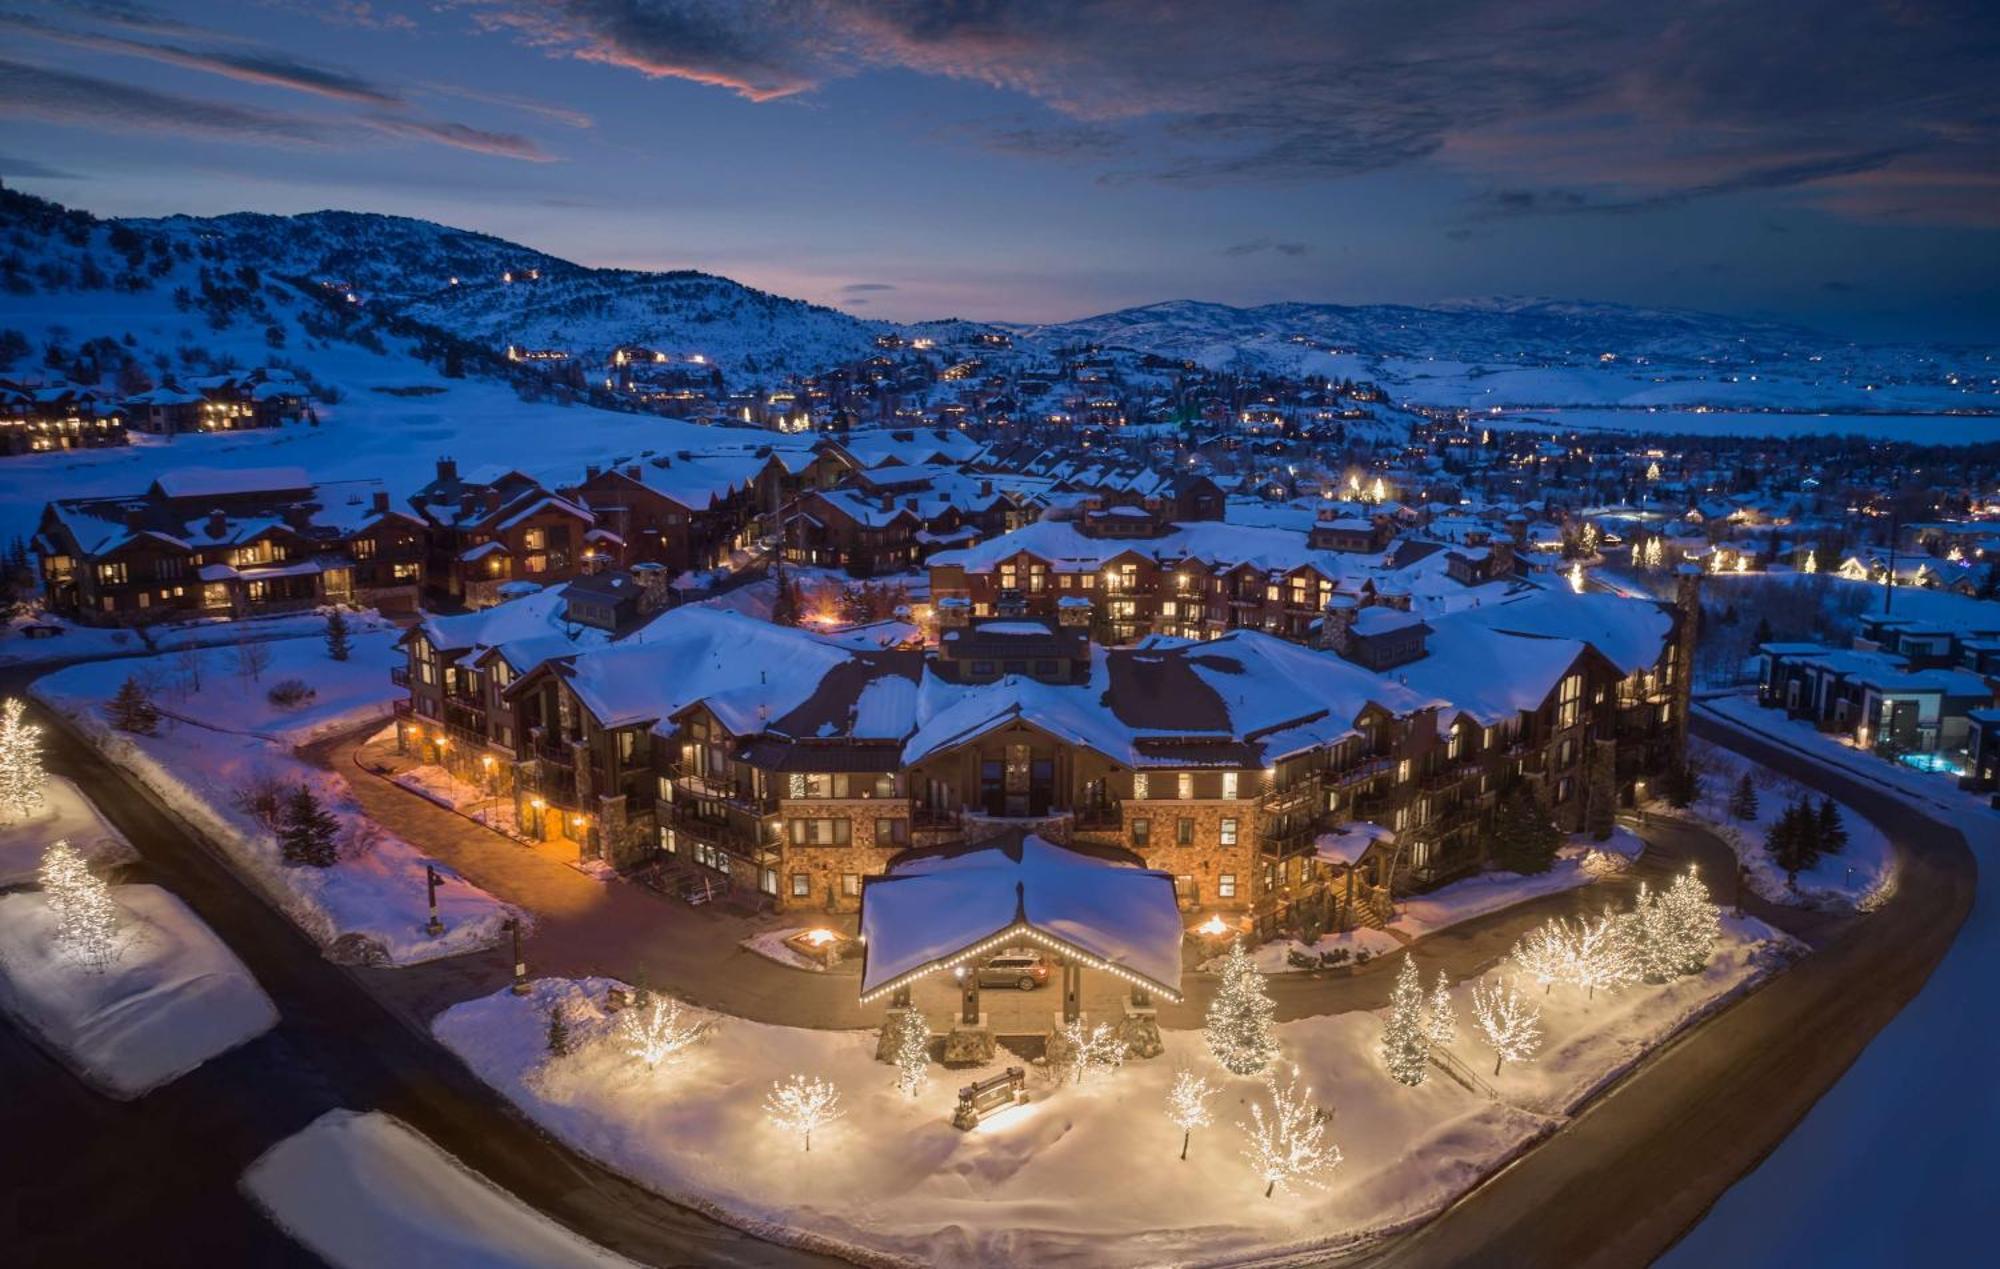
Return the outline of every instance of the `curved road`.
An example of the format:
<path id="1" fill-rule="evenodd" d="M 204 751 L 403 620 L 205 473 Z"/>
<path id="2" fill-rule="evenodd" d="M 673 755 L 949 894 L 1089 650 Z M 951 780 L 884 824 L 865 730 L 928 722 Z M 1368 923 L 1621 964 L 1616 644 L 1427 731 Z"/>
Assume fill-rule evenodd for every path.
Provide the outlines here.
<path id="1" fill-rule="evenodd" d="M 6 1088 L 5 1145 L 0 1157 L 0 1232 L 8 1265 L 249 1264 L 268 1266 L 317 1263 L 270 1225 L 236 1190 L 238 1177 L 261 1152 L 333 1107 L 392 1112 L 526 1203 L 601 1244 L 646 1263 L 759 1267 L 838 1263 L 763 1242 L 655 1196 L 556 1145 L 485 1087 L 451 1055 L 380 1003 L 359 980 L 424 974 L 426 970 L 350 971 L 325 961 L 314 944 L 246 887 L 167 810 L 57 722 L 47 730 L 47 766 L 76 782 L 139 851 L 140 859 L 124 876 L 167 886 L 189 904 L 245 962 L 277 1005 L 282 1019 L 271 1032 L 133 1103 L 115 1102 L 90 1092 L 12 1026 L 0 1025 L 0 1087 Z"/>
<path id="2" fill-rule="evenodd" d="M 1656 1053 L 1557 1134 L 1482 1185 L 1441 1216 L 1385 1247 L 1339 1261 L 1374 1266 L 1634 1266 L 1648 1264 L 1697 1223 L 1723 1192 L 1774 1148 L 1931 976 L 1970 910 L 1978 874 L 1962 835 L 1866 783 L 1833 774 L 1780 747 L 1761 743 L 1696 717 L 1696 732 L 1839 798 L 1882 827 L 1896 849 L 1899 889 L 1883 909 L 1834 931 L 1822 945 L 1768 985 Z"/>

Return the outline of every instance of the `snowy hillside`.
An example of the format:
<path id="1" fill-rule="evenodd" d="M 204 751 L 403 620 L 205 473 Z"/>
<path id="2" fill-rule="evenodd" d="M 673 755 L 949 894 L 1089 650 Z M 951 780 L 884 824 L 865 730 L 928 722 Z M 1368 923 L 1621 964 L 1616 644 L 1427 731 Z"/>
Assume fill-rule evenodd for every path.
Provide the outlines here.
<path id="1" fill-rule="evenodd" d="M 1683 311 L 1543 300 L 1487 300 L 1426 307 L 1283 303 L 1244 309 L 1192 301 L 1172 301 L 1049 326 L 1013 328 L 1018 341 L 1028 345 L 1107 344 L 1190 358 L 1208 365 L 1371 379 L 1388 387 L 1396 398 L 1425 404 L 1488 407 L 1707 405 L 1750 408 L 1864 410 L 2000 407 L 2000 359 L 1992 349 L 1959 350 L 1859 345 L 1799 327 Z"/>

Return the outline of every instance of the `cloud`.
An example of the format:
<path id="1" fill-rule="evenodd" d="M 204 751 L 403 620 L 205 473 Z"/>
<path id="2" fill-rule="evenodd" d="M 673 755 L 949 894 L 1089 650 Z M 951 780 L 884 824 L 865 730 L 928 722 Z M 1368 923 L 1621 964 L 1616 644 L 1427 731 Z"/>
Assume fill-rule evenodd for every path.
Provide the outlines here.
<path id="1" fill-rule="evenodd" d="M 276 87 L 349 102 L 381 106 L 401 105 L 399 94 L 349 73 L 306 64 L 278 52 L 234 49 L 205 51 L 53 26 L 22 14 L 0 14 L 0 27 L 11 27 L 48 41 L 94 51 L 141 58 L 192 69 L 247 83 Z"/>
<path id="2" fill-rule="evenodd" d="M 1719 2 L 1607 6 L 1599 0 L 1296 0 L 1009 0 L 458 0 L 485 26 L 552 53 L 720 87 L 757 102 L 804 94 L 843 78 L 892 69 L 973 82 L 1033 100 L 1057 118 L 1051 123 L 996 122 L 972 129 L 980 142 L 1005 153 L 1118 164 L 1103 180 L 1203 186 L 1316 182 L 1425 162 L 1505 181 L 1520 197 L 1487 206 L 1486 214 L 1537 214 L 1618 208 L 1785 189 L 1811 189 L 1825 204 L 1865 214 L 1873 199 L 1833 197 L 1881 168 L 1925 174 L 1881 207 L 1976 205 L 1959 174 L 2000 169 L 2000 111 L 1989 87 L 2000 77 L 2000 11 L 1985 0 L 1763 0 L 1754 8 Z"/>
<path id="3" fill-rule="evenodd" d="M 387 114 L 341 117 L 314 117 L 164 93 L 117 81 L 0 60 L 0 76 L 10 87 L 0 98 L 0 116 L 35 118 L 54 122 L 214 137 L 237 141 L 336 144 L 351 142 L 362 133 L 428 141 L 471 151 L 533 161 L 547 161 L 550 157 L 530 140 L 511 134 L 489 132 L 460 124 Z"/>
<path id="4" fill-rule="evenodd" d="M 463 150 L 526 161 L 553 162 L 555 158 L 530 139 L 516 134 L 489 131 L 458 123 L 387 114 L 373 114 L 362 118 L 365 124 L 387 135 L 433 142 Z"/>
<path id="5" fill-rule="evenodd" d="M 296 115 L 169 94 L 117 81 L 0 60 L 0 77 L 9 87 L 0 96 L 0 114 L 65 123 L 107 125 L 120 128 L 267 141 L 322 142 L 327 134 L 323 125 Z"/>
<path id="6" fill-rule="evenodd" d="M 867 293 L 895 291 L 896 287 L 892 284 L 878 283 L 851 283 L 843 286 L 839 289 L 845 294 L 852 295 Z"/>
<path id="7" fill-rule="evenodd" d="M 1221 254 L 1232 257 L 1241 257 L 1265 253 L 1274 253 L 1289 257 L 1302 257 L 1311 250 L 1307 244 L 1294 241 L 1276 241 L 1269 238 L 1259 238 L 1222 247 Z"/>
<path id="8" fill-rule="evenodd" d="M 67 180 L 80 178 L 74 173 L 57 169 L 31 159 L 0 155 L 0 177 Z"/>

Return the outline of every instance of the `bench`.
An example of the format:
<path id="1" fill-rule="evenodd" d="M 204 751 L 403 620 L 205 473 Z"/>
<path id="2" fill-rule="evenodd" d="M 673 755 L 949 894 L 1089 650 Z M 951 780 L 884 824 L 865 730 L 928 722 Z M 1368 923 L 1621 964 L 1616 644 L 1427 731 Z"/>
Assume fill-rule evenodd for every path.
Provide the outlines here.
<path id="1" fill-rule="evenodd" d="M 968 1131 L 976 1127 L 986 1118 L 1002 1110 L 1026 1102 L 1024 1068 L 1008 1067 L 999 1074 L 963 1087 L 959 1091 L 958 1103 L 953 1118 L 953 1125 L 958 1129 Z"/>

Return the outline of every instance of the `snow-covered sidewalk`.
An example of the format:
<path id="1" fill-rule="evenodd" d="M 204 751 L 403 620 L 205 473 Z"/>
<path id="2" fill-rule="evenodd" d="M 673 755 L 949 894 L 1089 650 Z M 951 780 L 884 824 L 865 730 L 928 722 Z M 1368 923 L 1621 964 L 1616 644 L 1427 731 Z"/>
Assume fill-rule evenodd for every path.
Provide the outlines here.
<path id="1" fill-rule="evenodd" d="M 1592 1000 L 1562 986 L 1541 998 L 1547 1046 L 1537 1060 L 1491 1078 L 1497 1101 L 1435 1072 L 1420 1088 L 1405 1088 L 1386 1075 L 1378 1053 L 1382 1018 L 1364 1011 L 1301 1020 L 1277 1027 L 1283 1064 L 1297 1064 L 1344 1157 L 1324 1192 L 1268 1199 L 1241 1157 L 1250 1105 L 1267 1100 L 1261 1080 L 1231 1077 L 1212 1060 L 1200 1031 L 1166 1031 L 1164 1056 L 1057 1087 L 1039 1070 L 1030 1075 L 1030 1103 L 963 1133 L 949 1123 L 957 1088 L 991 1071 L 931 1069 L 931 1084 L 915 1101 L 894 1090 L 894 1068 L 874 1061 L 875 1033 L 814 1031 L 723 1019 L 679 1064 L 648 1071 L 627 1054 L 606 1004 L 609 980 L 539 980 L 524 998 L 505 991 L 453 1007 L 434 1021 L 433 1032 L 477 1073 L 563 1142 L 669 1197 L 768 1237 L 878 1263 L 922 1265 L 1204 1263 L 1341 1247 L 1380 1236 L 1433 1215 L 1557 1125 L 1562 1116 L 1683 1026 L 1778 969 L 1797 949 L 1758 923 L 1729 921 L 1707 971 L 1663 986 L 1636 985 Z M 839 1087 L 846 1116 L 815 1133 L 811 1153 L 767 1121 L 762 1102 L 773 1082 L 798 1072 L 827 1079 Z M 1181 1067 L 1201 1072 L 1217 1088 L 1214 1126 L 1196 1130 L 1188 1161 L 1179 1160 L 1180 1132 L 1163 1115 L 1166 1090 Z M 1461 1032 L 1453 1052 L 1485 1079 L 1493 1057 L 1470 1037 L 1470 981 L 1454 987 Z M 562 1006 L 574 1044 L 568 1057 L 548 1058 L 548 1014 Z"/>
<path id="2" fill-rule="evenodd" d="M 446 932 L 436 938 L 427 933 L 426 856 L 411 844 L 382 830 L 363 814 L 343 779 L 295 757 L 290 746 L 309 736 L 342 729 L 384 710 L 392 688 L 383 668 L 364 676 L 347 662 L 332 662 L 316 641 L 297 641 L 263 673 L 266 684 L 285 674 L 329 685 L 316 707 L 282 721 L 269 714 L 265 700 L 231 702 L 242 695 L 239 679 L 203 683 L 199 692 L 210 726 L 163 717 L 154 736 L 115 731 L 104 719 L 104 706 L 128 675 L 142 671 L 168 677 L 179 672 L 171 657 L 74 666 L 35 682 L 31 694 L 73 723 L 112 762 L 124 768 L 229 856 L 240 872 L 339 960 L 405 965 L 454 955 L 497 943 L 513 911 L 442 865 L 438 901 Z M 286 790 L 306 784 L 342 823 L 340 860 L 329 868 L 289 865 L 282 859 L 273 831 L 251 808 L 245 796 L 257 788 Z"/>
<path id="3" fill-rule="evenodd" d="M 276 1009 L 241 962 L 175 895 L 152 885 L 125 885 L 110 889 L 121 918 L 115 961 L 100 974 L 82 969 L 57 947 L 54 916 L 40 891 L 0 894 L 0 1006 L 57 1053 L 78 1076 L 116 1098 L 134 1098 L 265 1032 L 278 1021 Z"/>
<path id="4" fill-rule="evenodd" d="M 34 884 L 45 848 L 56 840 L 67 840 L 98 872 L 137 857 L 134 849 L 72 782 L 59 776 L 48 775 L 43 784 L 44 805 L 41 813 L 27 820 L 0 825 L 0 889 Z"/>
<path id="5" fill-rule="evenodd" d="M 427 1269 L 498 1269 L 567 1266 L 625 1266 L 633 1263 L 589 1242 L 530 1209 L 399 1120 L 382 1113 L 335 1110 L 268 1150 L 244 1175 L 241 1188 L 279 1227 L 338 1269 L 371 1269 L 391 1265 L 423 1266 Z"/>

